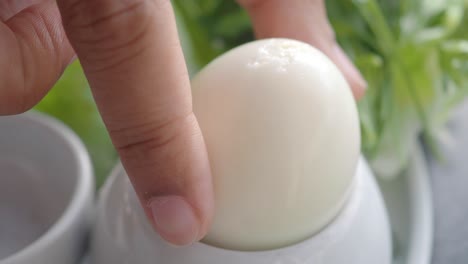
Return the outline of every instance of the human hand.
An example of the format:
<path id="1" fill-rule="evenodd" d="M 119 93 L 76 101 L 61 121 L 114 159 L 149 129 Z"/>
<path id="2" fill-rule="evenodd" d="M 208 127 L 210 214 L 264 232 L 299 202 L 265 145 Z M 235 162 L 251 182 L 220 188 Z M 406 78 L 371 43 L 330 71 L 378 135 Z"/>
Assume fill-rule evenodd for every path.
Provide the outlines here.
<path id="1" fill-rule="evenodd" d="M 213 213 L 213 192 L 208 159 L 200 129 L 192 110 L 190 83 L 178 37 L 170 0 L 0 0 L 0 114 L 14 114 L 28 110 L 44 96 L 76 54 L 80 59 L 102 117 L 148 217 L 157 231 L 168 241 L 174 244 L 183 245 L 201 239 L 207 232 Z M 327 21 L 323 0 L 238 0 L 251 15 L 257 37 L 289 37 L 307 42 L 322 50 L 340 67 L 352 87 L 355 97 L 361 97 L 366 83 L 335 42 L 333 32 Z"/>

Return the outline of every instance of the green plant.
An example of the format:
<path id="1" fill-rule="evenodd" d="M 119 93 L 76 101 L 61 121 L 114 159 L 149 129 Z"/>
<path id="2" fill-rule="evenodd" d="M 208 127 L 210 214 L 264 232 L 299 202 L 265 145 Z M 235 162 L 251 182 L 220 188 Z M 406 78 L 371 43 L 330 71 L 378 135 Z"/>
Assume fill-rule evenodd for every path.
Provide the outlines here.
<path id="1" fill-rule="evenodd" d="M 468 89 L 468 65 L 467 40 L 468 32 L 462 27 L 465 17 L 466 1 L 462 0 L 435 1 L 429 0 L 389 1 L 365 0 L 355 0 L 329 8 L 330 13 L 339 41 L 351 55 L 369 83 L 369 88 L 365 97 L 359 104 L 364 151 L 377 173 L 383 176 L 395 176 L 406 164 L 419 133 L 433 154 L 441 158 L 437 150 L 437 134 L 453 107 L 466 96 Z"/>

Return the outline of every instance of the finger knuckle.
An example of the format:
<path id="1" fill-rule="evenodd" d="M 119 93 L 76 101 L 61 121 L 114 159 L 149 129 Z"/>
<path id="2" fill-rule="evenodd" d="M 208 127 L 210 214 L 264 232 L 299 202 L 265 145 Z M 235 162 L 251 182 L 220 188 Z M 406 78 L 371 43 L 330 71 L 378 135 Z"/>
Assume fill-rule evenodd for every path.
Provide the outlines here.
<path id="1" fill-rule="evenodd" d="M 34 107 L 36 101 L 31 100 L 31 98 L 29 95 L 18 92 L 4 94 L 0 97 L 8 99 L 1 103 L 0 110 L 0 115 L 12 115 L 24 113 Z"/>
<path id="2" fill-rule="evenodd" d="M 78 52 L 83 49 L 82 59 L 92 59 L 96 71 L 108 69 L 120 64 L 121 62 L 137 55 L 144 49 L 145 41 L 142 41 L 152 23 L 152 18 L 155 14 L 153 1 L 149 0 L 130 0 L 122 1 L 101 0 L 97 1 L 73 1 L 74 3 L 67 6 L 62 12 L 64 27 L 66 28 L 69 38 L 74 45 Z"/>
<path id="3" fill-rule="evenodd" d="M 37 103 L 34 96 L 26 88 L 24 79 L 18 78 L 14 78 L 20 76 L 17 74 L 7 75 L 0 83 L 0 115 L 9 115 L 20 114 L 29 110 Z"/>
<path id="4" fill-rule="evenodd" d="M 166 158 L 171 155 L 179 155 L 172 150 L 180 148 L 181 143 L 183 146 L 186 135 L 190 137 L 193 132 L 196 125 L 196 120 L 192 111 L 190 113 L 175 117 L 161 123 L 150 122 L 145 124 L 119 129 L 109 130 L 114 140 L 114 144 L 122 159 L 124 159 L 128 162 L 136 161 L 140 167 L 154 164 L 145 164 L 145 161 L 152 163 L 156 160 L 161 160 L 153 157 L 158 156 L 163 156 Z"/>
<path id="5" fill-rule="evenodd" d="M 147 0 L 108 1 L 104 0 L 98 0 L 96 1 L 73 1 L 65 7 L 62 8 L 62 17 L 64 25 L 70 29 L 81 30 L 85 32 L 92 30 L 98 33 L 104 33 L 111 28 L 117 28 L 124 25 L 124 22 L 132 22 L 135 18 L 140 18 L 146 9 Z"/>

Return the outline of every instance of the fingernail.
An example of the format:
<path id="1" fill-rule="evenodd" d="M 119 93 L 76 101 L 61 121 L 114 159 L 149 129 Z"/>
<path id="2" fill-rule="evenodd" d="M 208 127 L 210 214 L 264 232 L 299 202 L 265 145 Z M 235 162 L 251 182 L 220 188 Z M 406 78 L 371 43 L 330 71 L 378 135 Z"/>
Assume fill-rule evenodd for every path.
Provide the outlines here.
<path id="1" fill-rule="evenodd" d="M 345 75 L 346 79 L 347 79 L 356 98 L 360 98 L 364 93 L 367 88 L 368 84 L 367 83 L 361 74 L 351 61 L 344 51 L 337 44 L 335 47 L 335 53 L 338 61 L 338 65 L 341 69 Z"/>
<path id="2" fill-rule="evenodd" d="M 179 196 L 166 196 L 162 197 L 158 197 L 151 200 L 150 205 L 154 220 L 156 231 L 168 242 L 173 245 L 182 246 L 192 244 L 198 239 L 199 233 L 198 221 L 193 209 L 183 197 Z"/>

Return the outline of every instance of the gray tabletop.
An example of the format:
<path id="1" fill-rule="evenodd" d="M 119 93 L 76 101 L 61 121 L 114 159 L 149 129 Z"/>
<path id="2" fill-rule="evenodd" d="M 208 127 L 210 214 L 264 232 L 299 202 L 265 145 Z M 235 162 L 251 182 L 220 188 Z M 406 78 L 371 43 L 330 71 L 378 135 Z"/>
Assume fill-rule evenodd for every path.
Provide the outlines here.
<path id="1" fill-rule="evenodd" d="M 468 264 L 468 101 L 457 109 L 453 118 L 448 125 L 449 136 L 443 145 L 442 149 L 445 159 L 443 163 L 429 159 L 429 167 L 431 175 L 434 200 L 435 214 L 435 236 L 433 258 L 432 264 Z"/>

